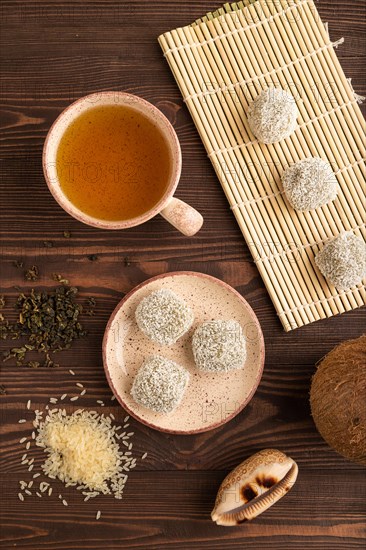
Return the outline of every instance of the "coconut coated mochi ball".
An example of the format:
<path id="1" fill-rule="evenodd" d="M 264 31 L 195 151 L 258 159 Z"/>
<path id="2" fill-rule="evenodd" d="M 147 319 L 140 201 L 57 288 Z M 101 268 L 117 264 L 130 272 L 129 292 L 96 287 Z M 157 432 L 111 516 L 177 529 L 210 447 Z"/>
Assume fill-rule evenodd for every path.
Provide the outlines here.
<path id="1" fill-rule="evenodd" d="M 285 169 L 281 179 L 286 196 L 289 202 L 294 209 L 300 211 L 307 211 L 316 209 L 335 199 L 337 194 L 337 181 L 335 176 L 329 163 L 317 157 L 302 160 Z"/>
<path id="2" fill-rule="evenodd" d="M 280 88 L 271 87 L 261 92 L 248 107 L 248 121 L 251 131 L 259 141 L 265 144 L 271 144 L 283 140 L 293 133 L 297 125 L 296 120 L 298 115 L 298 111 L 295 100 L 290 93 Z"/>
<path id="3" fill-rule="evenodd" d="M 173 411 L 181 402 L 189 381 L 189 372 L 178 364 L 159 355 L 155 355 L 147 359 L 141 367 L 135 377 L 131 390 L 131 395 L 137 403 L 157 413 L 167 414 Z"/>
<path id="4" fill-rule="evenodd" d="M 198 326 L 193 335 L 192 342 L 192 348 L 195 362 L 198 369 L 209 372 L 226 372 L 232 369 L 239 369 L 243 367 L 246 359 L 246 341 L 240 324 L 234 320 L 214 320 L 212 321 L 207 321 Z"/>
<path id="5" fill-rule="evenodd" d="M 321 272 L 326 279 L 338 289 L 343 290 L 347 289 L 361 282 L 366 273 L 366 243 L 359 237 L 350 232 L 343 232 L 335 238 L 324 245 L 323 249 L 315 256 L 315 262 Z"/>
<path id="6" fill-rule="evenodd" d="M 186 333 L 193 323 L 194 318 L 194 314 L 192 310 L 181 297 L 168 289 L 159 289 L 146 296 L 139 304 L 136 309 L 135 316 L 138 327 L 144 334 L 154 342 L 163 345 L 172 345 L 182 336 Z"/>

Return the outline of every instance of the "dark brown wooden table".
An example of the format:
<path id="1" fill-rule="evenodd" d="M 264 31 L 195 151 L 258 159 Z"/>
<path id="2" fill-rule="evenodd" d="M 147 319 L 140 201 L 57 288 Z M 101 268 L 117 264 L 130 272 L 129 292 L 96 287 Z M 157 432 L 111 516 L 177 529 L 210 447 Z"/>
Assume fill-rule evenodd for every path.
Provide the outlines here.
<path id="1" fill-rule="evenodd" d="M 6 315 L 11 313 L 17 285 L 29 290 L 34 285 L 52 288 L 51 273 L 60 273 L 80 289 L 81 300 L 90 295 L 97 299 L 96 316 L 84 319 L 90 335 L 59 356 L 60 368 L 35 370 L 3 364 L 1 380 L 7 393 L 0 396 L 2 404 L 2 548 L 53 549 L 225 549 L 244 548 L 342 550 L 365 547 L 365 471 L 334 453 L 318 435 L 310 415 L 308 394 L 315 363 L 337 343 L 360 335 L 365 327 L 365 308 L 285 334 L 234 219 L 156 39 L 164 31 L 186 24 L 217 6 L 210 1 L 176 1 L 50 0 L 2 1 L 2 116 L 1 167 L 2 291 L 7 298 Z M 26 429 L 16 421 L 24 415 L 28 397 L 35 406 L 44 408 L 50 396 L 73 390 L 76 381 L 67 370 L 72 367 L 89 391 L 83 405 L 94 407 L 96 398 L 104 400 L 119 422 L 125 413 L 111 398 L 102 367 L 101 342 L 106 321 L 123 294 L 151 276 L 174 270 L 196 270 L 221 278 L 241 292 L 255 310 L 263 329 L 266 345 L 266 365 L 259 389 L 246 409 L 227 425 L 205 434 L 184 437 L 158 433 L 132 420 L 136 457 L 147 451 L 149 457 L 131 473 L 122 502 L 108 497 L 83 504 L 78 492 L 58 486 L 69 502 L 68 509 L 56 498 L 29 498 L 23 503 L 18 500 L 18 480 L 28 478 L 20 460 L 23 452 L 19 442 Z M 200 233 L 192 239 L 182 237 L 159 216 L 136 229 L 114 232 L 100 231 L 86 226 L 67 216 L 50 195 L 42 176 L 41 156 L 43 141 L 53 120 L 69 103 L 85 94 L 103 90 L 124 90 L 141 96 L 158 106 L 174 124 L 183 148 L 183 172 L 177 195 L 202 211 L 206 222 Z M 283 450 L 298 461 L 300 472 L 297 484 L 285 498 L 259 518 L 238 528 L 221 528 L 211 522 L 210 514 L 218 486 L 229 470 L 251 454 L 268 446 Z M 346 38 L 337 52 L 347 76 L 352 78 L 356 93 L 365 93 L 365 10 L 363 1 L 320 0 L 318 8 L 323 19 L 329 22 L 331 39 Z M 36 263 L 41 273 L 38 283 L 25 282 L 23 271 Z M 97 508 L 104 512 L 98 523 L 93 517 Z M 13 260 L 24 261 L 24 268 L 14 268 Z M 71 239 L 63 237 L 64 230 L 71 231 Z"/>

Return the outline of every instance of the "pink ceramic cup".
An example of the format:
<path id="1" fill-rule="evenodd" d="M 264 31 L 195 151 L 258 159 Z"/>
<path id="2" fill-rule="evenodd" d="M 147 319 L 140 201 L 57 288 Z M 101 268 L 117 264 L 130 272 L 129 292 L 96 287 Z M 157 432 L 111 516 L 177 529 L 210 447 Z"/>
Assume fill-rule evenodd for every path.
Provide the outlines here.
<path id="1" fill-rule="evenodd" d="M 166 220 L 182 233 L 187 236 L 192 236 L 201 228 L 203 221 L 201 214 L 187 204 L 173 196 L 180 178 L 182 161 L 179 141 L 174 129 L 163 113 L 150 103 L 139 97 L 123 92 L 117 92 L 112 91 L 92 94 L 79 99 L 64 110 L 55 121 L 49 131 L 44 144 L 42 161 L 44 174 L 49 190 L 62 208 L 73 217 L 88 225 L 105 229 L 123 229 L 139 225 L 152 218 L 157 214 L 161 214 Z M 65 130 L 80 114 L 94 107 L 103 105 L 126 105 L 144 114 L 155 124 L 165 137 L 171 150 L 172 167 L 170 181 L 164 194 L 153 208 L 139 216 L 131 219 L 120 221 L 106 221 L 92 217 L 76 207 L 67 197 L 61 188 L 56 169 L 56 157 L 59 144 Z"/>

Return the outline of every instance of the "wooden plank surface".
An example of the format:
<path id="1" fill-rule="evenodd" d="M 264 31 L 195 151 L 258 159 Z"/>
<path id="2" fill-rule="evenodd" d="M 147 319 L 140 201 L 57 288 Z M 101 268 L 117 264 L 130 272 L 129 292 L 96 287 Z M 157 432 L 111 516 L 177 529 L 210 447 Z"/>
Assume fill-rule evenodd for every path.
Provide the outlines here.
<path id="1" fill-rule="evenodd" d="M 54 549 L 134 548 L 223 549 L 245 548 L 342 550 L 365 547 L 365 499 L 364 470 L 336 455 L 320 438 L 309 415 L 308 390 L 315 363 L 336 344 L 345 339 L 359 336 L 365 329 L 365 308 L 307 326 L 289 334 L 284 333 L 210 164 L 155 38 L 162 32 L 190 22 L 217 6 L 209 2 L 117 2 L 108 0 L 63 2 L 47 0 L 22 2 L 5 0 L 2 4 L 1 167 L 1 291 L 8 301 L 4 313 L 11 316 L 16 284 L 28 290 L 35 285 L 24 281 L 23 270 L 13 266 L 13 260 L 23 261 L 26 268 L 36 263 L 40 270 L 39 286 L 52 288 L 51 273 L 61 273 L 80 289 L 81 300 L 90 295 L 97 299 L 96 316 L 84 319 L 90 335 L 76 342 L 72 349 L 59 355 L 60 368 L 32 370 L 1 363 L 1 382 L 8 392 L 2 396 L 1 507 L 1 548 Z M 259 389 L 246 409 L 230 423 L 214 431 L 187 437 L 158 433 L 132 420 L 135 454 L 149 453 L 129 477 L 123 501 L 108 498 L 82 504 L 78 492 L 58 486 L 70 503 L 67 509 L 56 498 L 17 500 L 18 481 L 26 476 L 20 462 L 22 451 L 18 443 L 26 429 L 16 421 L 24 416 L 27 399 L 43 409 L 50 397 L 73 391 L 77 379 L 89 389 L 83 406 L 95 407 L 96 398 L 104 400 L 119 422 L 125 417 L 122 408 L 108 400 L 111 394 L 102 370 L 101 341 L 107 319 L 123 294 L 150 276 L 181 269 L 201 271 L 222 278 L 242 293 L 258 315 L 266 341 L 266 365 Z M 143 226 L 125 231 L 108 232 L 86 227 L 66 215 L 47 191 L 41 168 L 42 144 L 49 126 L 63 108 L 78 97 L 99 90 L 123 90 L 138 94 L 158 106 L 173 121 L 183 148 L 183 175 L 176 195 L 199 209 L 206 219 L 202 231 L 192 239 L 182 237 L 161 218 L 155 218 Z M 257 520 L 234 529 L 216 527 L 209 518 L 217 488 L 227 472 L 250 454 L 266 447 L 278 447 L 299 462 L 300 474 L 293 491 Z M 344 36 L 346 41 L 336 52 L 357 93 L 365 95 L 365 9 L 362 0 L 345 2 L 320 0 L 318 8 L 323 19 L 329 22 L 331 40 Z M 93 520 L 96 508 L 103 511 L 99 522 Z M 71 231 L 71 239 L 64 239 L 63 230 Z M 75 379 L 67 372 L 70 367 L 77 373 Z M 52 241 L 52 248 L 45 247 L 43 241 Z"/>

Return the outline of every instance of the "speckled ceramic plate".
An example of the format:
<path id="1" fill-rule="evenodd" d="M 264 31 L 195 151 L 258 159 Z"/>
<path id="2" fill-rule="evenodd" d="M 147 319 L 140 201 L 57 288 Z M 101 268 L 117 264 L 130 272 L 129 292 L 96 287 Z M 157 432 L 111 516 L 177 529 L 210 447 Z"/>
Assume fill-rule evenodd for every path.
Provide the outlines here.
<path id="1" fill-rule="evenodd" d="M 264 343 L 261 328 L 254 312 L 242 296 L 227 284 L 213 277 L 201 273 L 191 272 L 173 272 L 152 278 L 141 284 L 124 297 L 115 309 L 107 325 L 103 342 L 103 358 L 106 375 L 111 388 L 121 405 L 134 417 L 143 423 L 158 430 L 181 434 L 189 434 L 206 431 L 217 427 L 227 422 L 240 412 L 250 401 L 261 379 L 264 361 Z M 191 374 L 189 385 L 181 403 L 173 412 L 167 415 L 155 413 L 137 404 L 129 393 L 136 373 L 145 359 L 152 354 L 160 354 L 184 366 Z M 213 319 L 236 320 L 242 327 L 247 343 L 247 359 L 243 369 L 222 373 L 201 373 L 195 366 L 191 345 L 192 335 L 197 325 L 204 321 Z M 140 301 L 151 292 L 162 288 L 170 289 L 183 298 L 194 311 L 195 319 L 191 329 L 172 346 L 161 346 L 152 342 L 138 329 L 135 319 L 135 310 Z"/>

